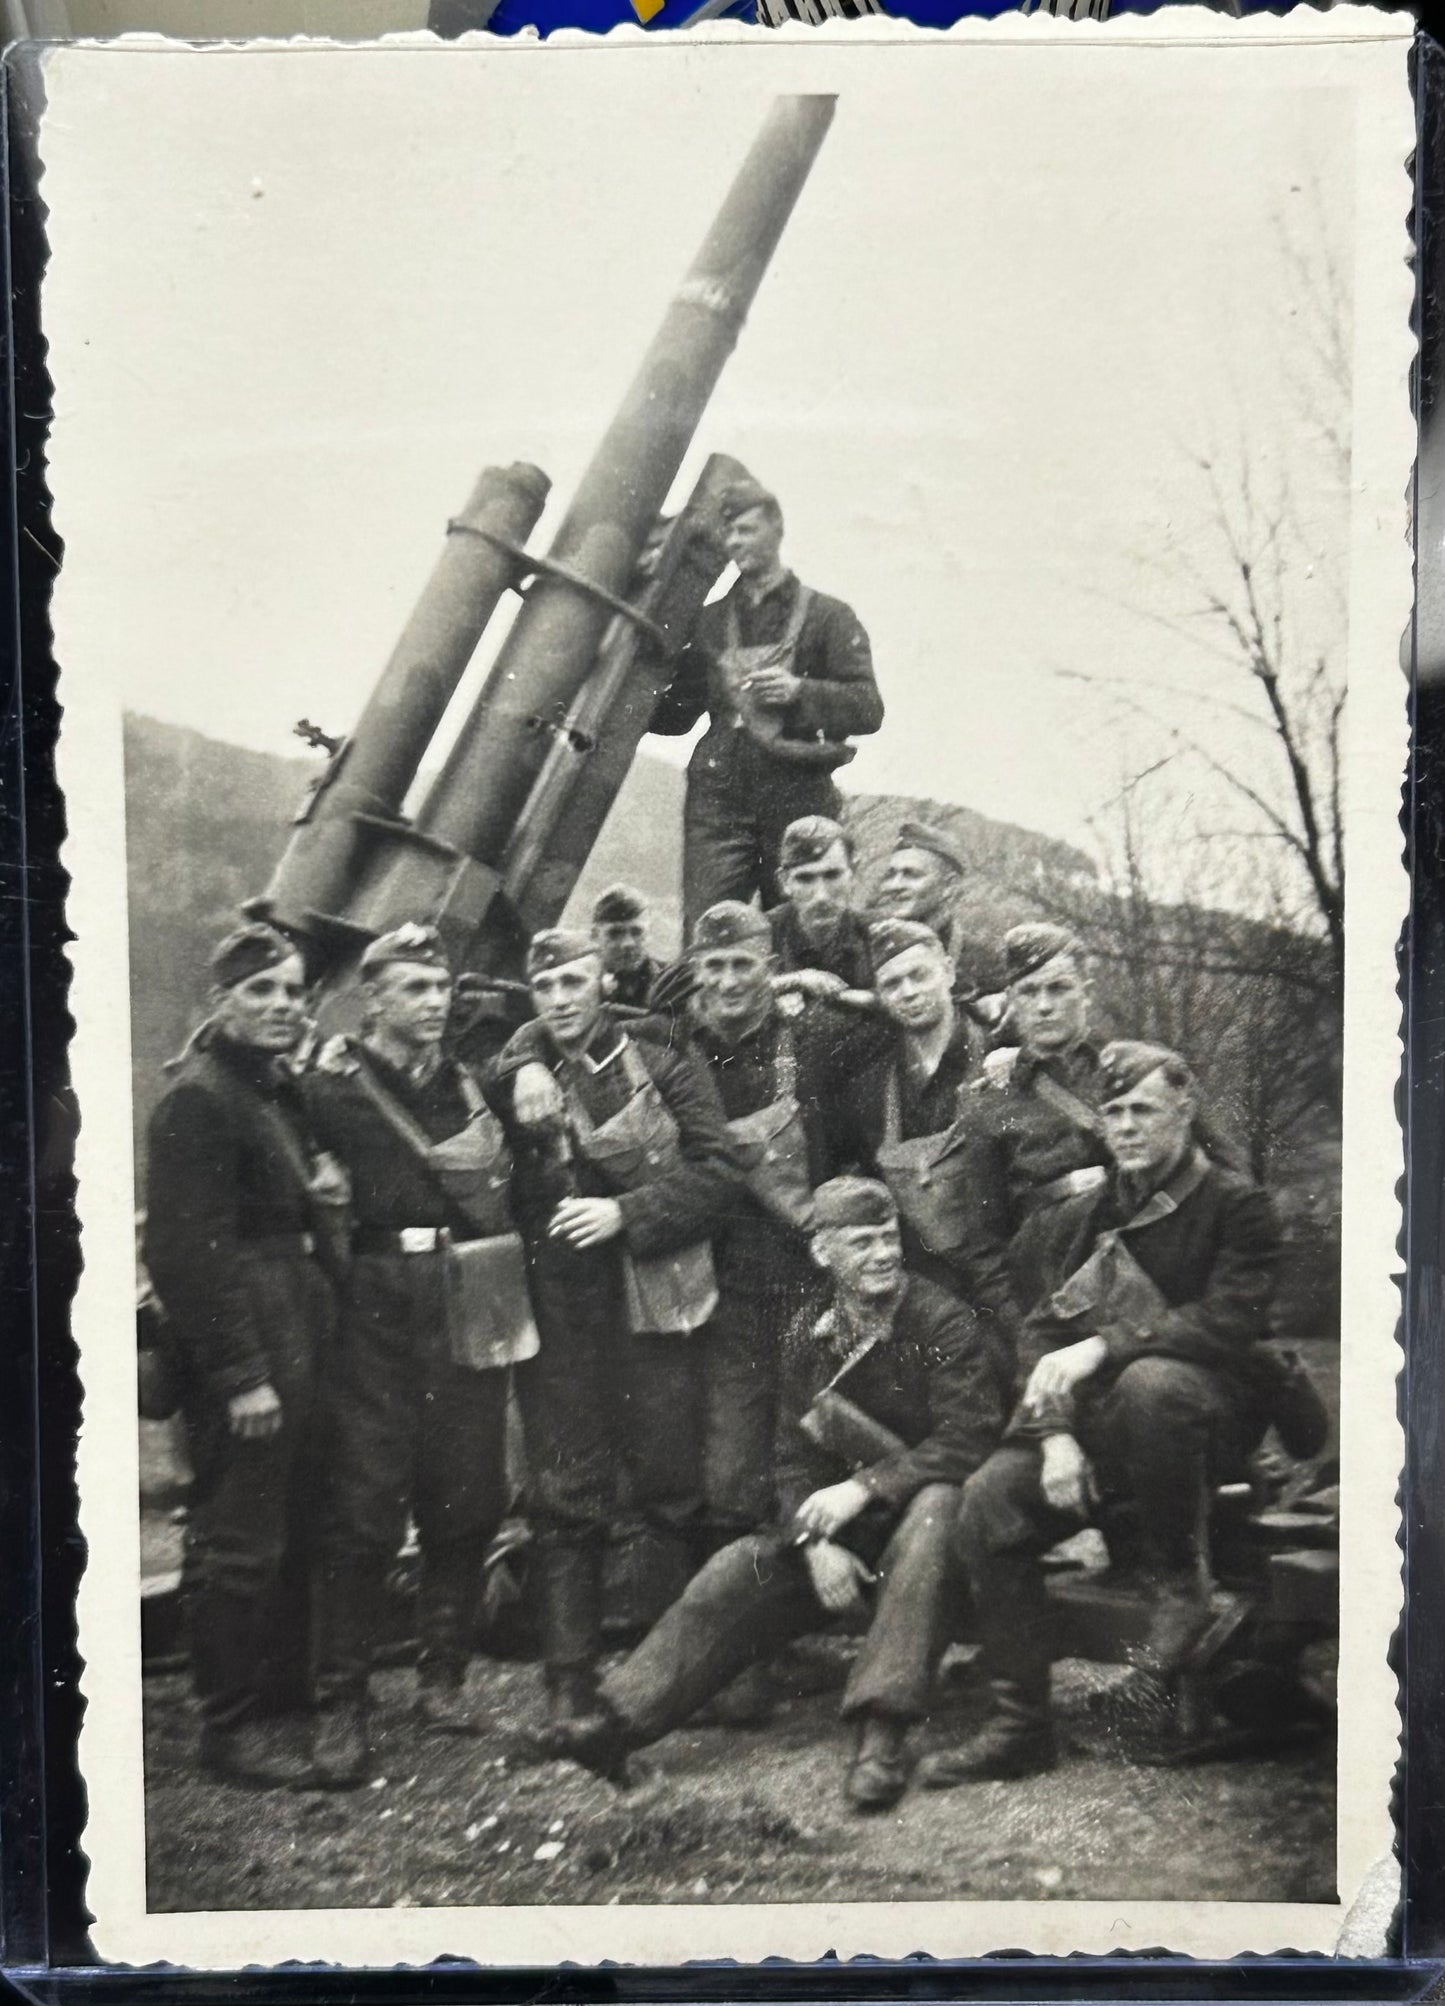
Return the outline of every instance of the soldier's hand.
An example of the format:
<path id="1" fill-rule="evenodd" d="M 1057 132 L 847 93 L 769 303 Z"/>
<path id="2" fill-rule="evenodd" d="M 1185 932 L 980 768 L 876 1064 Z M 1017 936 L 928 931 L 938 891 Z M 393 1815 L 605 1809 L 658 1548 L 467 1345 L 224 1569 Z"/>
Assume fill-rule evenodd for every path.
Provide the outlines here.
<path id="1" fill-rule="evenodd" d="M 1044 1500 L 1052 1509 L 1081 1518 L 1088 1517 L 1093 1491 L 1091 1467 L 1082 1449 L 1073 1435 L 1059 1433 L 1044 1437 L 1040 1486 Z"/>
<path id="2" fill-rule="evenodd" d="M 561 1088 L 547 1067 L 540 1062 L 531 1061 L 523 1064 L 515 1075 L 513 1094 L 513 1112 L 518 1123 L 525 1127 L 542 1127 L 559 1122 L 564 1116 L 564 1103 Z"/>
<path id="3" fill-rule="evenodd" d="M 747 680 L 748 693 L 757 701 L 769 708 L 785 708 L 795 701 L 802 687 L 802 678 L 780 667 L 756 669 Z"/>
<path id="4" fill-rule="evenodd" d="M 818 1539 L 829 1539 L 855 1518 L 866 1507 L 872 1495 L 866 1486 L 855 1477 L 815 1491 L 799 1507 L 795 1516 L 799 1529 Z"/>
<path id="5" fill-rule="evenodd" d="M 561 1239 L 576 1248 L 585 1249 L 604 1244 L 616 1237 L 623 1229 L 623 1215 L 618 1200 L 605 1197 L 577 1197 L 563 1200 L 558 1206 L 549 1224 L 549 1236 Z"/>
<path id="6" fill-rule="evenodd" d="M 780 995 L 794 993 L 817 999 L 832 998 L 844 993 L 848 986 L 842 977 L 825 970 L 810 968 L 800 968 L 775 975 L 772 979 L 773 992 Z"/>
<path id="7" fill-rule="evenodd" d="M 312 1198 L 321 1204 L 343 1206 L 349 1204 L 352 1194 L 350 1177 L 344 1165 L 330 1152 L 319 1152 L 313 1166 L 309 1187 Z"/>
<path id="8" fill-rule="evenodd" d="M 278 1432 L 282 1424 L 282 1403 L 274 1388 L 267 1382 L 231 1397 L 228 1403 L 229 1426 L 232 1434 L 245 1439 L 264 1439 Z"/>
<path id="9" fill-rule="evenodd" d="M 1024 1392 L 1024 1406 L 1038 1408 L 1070 1396 L 1077 1386 L 1099 1369 L 1107 1358 L 1107 1346 L 1100 1336 L 1092 1336 L 1045 1354 L 1034 1367 Z"/>
<path id="10" fill-rule="evenodd" d="M 831 1614 L 855 1613 L 864 1607 L 863 1586 L 872 1583 L 875 1577 L 859 1557 L 846 1548 L 826 1540 L 806 1546 L 804 1554 L 814 1590 L 823 1609 Z"/>

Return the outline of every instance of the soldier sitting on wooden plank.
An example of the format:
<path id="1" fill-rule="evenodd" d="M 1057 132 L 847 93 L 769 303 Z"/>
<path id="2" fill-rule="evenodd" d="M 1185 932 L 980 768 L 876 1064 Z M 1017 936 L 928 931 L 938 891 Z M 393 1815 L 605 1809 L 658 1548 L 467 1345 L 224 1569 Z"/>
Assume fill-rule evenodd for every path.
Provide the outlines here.
<path id="1" fill-rule="evenodd" d="M 876 732 L 884 719 L 867 634 L 846 604 L 803 585 L 781 562 L 783 519 L 778 499 L 752 479 L 736 482 L 720 497 L 726 551 L 740 575 L 726 595 L 705 607 L 652 716 L 650 729 L 663 735 L 685 735 L 705 713 L 711 722 L 689 761 L 685 802 L 683 875 L 685 923 L 689 931 L 703 911 L 723 898 L 774 904 L 780 895 L 776 872 L 782 833 L 800 815 L 836 816 L 841 802 L 832 772 L 854 756 L 849 737 Z"/>
<path id="2" fill-rule="evenodd" d="M 1139 1664 L 1163 1679 L 1205 1658 L 1239 1617 L 1238 1604 L 1211 1594 L 1207 1526 L 1212 1489 L 1236 1478 L 1271 1418 L 1269 1356 L 1264 1349 L 1280 1254 L 1279 1228 L 1267 1194 L 1208 1155 L 1200 1143 L 1193 1076 L 1179 1054 L 1143 1043 L 1116 1043 L 1100 1055 L 1100 1118 L 1112 1163 L 1105 1184 L 1061 1203 L 1054 1242 L 1058 1287 L 1039 1304 L 1026 1326 L 1026 1358 L 1035 1358 L 1004 1443 L 964 1489 L 956 1530 L 994 1699 L 991 1719 L 962 1747 L 928 1758 L 921 1778 L 931 1787 L 1044 1771 L 1057 1760 L 1050 1711 L 1050 1620 L 1039 1556 L 1121 1501 L 1132 1505 L 1140 1569 L 1157 1602 Z"/>
<path id="3" fill-rule="evenodd" d="M 290 1610 L 281 1609 L 277 1593 L 313 1506 L 319 1384 L 331 1368 L 335 1296 L 324 1265 L 330 1213 L 346 1202 L 345 1177 L 316 1147 L 298 1083 L 284 1063 L 306 1032 L 304 968 L 292 942 L 259 923 L 230 934 L 213 954 L 211 1016 L 178 1062 L 149 1126 L 144 1257 L 166 1311 L 195 1480 L 187 1531 L 184 1582 L 192 1670 L 202 1712 L 202 1766 L 227 1780 L 265 1787 L 307 1782 L 308 1764 L 261 1715 L 260 1675 L 277 1642 L 272 1626 L 290 1625 L 287 1643 L 305 1665 L 308 1624 L 304 1593 Z"/>
<path id="4" fill-rule="evenodd" d="M 908 1729 L 926 1710 L 959 1595 L 949 1542 L 959 1486 L 995 1448 L 1011 1392 L 977 1320 L 958 1300 L 904 1270 L 896 1210 L 886 1186 L 852 1177 L 826 1181 L 815 1194 L 813 1256 L 831 1284 L 831 1304 L 820 1318 L 810 1308 L 796 1316 L 785 1342 L 776 1461 L 779 1510 L 776 1528 L 743 1538 L 715 1554 L 635 1651 L 603 1679 L 597 1716 L 558 1731 L 555 1750 L 621 1781 L 628 1754 L 678 1727 L 750 1664 L 766 1661 L 789 1641 L 842 1615 L 871 1617 L 841 1705 L 856 1731 L 844 1789 L 853 1809 L 879 1812 L 896 1802 L 908 1784 Z"/>

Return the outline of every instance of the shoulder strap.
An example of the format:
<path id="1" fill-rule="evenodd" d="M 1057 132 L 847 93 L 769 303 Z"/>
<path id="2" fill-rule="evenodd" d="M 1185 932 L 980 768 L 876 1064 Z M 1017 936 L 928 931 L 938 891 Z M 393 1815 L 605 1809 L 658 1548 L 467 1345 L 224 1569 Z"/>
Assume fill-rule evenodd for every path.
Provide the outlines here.
<path id="1" fill-rule="evenodd" d="M 634 1042 L 623 1033 L 621 1038 L 620 1065 L 634 1096 L 656 1085 Z M 565 1080 L 561 1083 L 569 1118 L 579 1136 L 588 1136 L 595 1131 L 596 1126 L 576 1091 L 569 1091 Z"/>
<path id="2" fill-rule="evenodd" d="M 798 1064 L 791 1026 L 785 1020 L 780 1030 L 774 1064 L 774 1085 L 775 1099 L 797 1099 L 798 1085 Z"/>
<path id="3" fill-rule="evenodd" d="M 813 590 L 800 583 L 794 608 L 784 638 L 785 645 L 791 649 L 795 648 L 814 597 Z"/>
<path id="4" fill-rule="evenodd" d="M 1081 1098 L 1040 1067 L 1034 1074 L 1032 1084 L 1039 1097 L 1070 1120 L 1074 1125 L 1095 1138 L 1102 1132 L 1098 1113 Z"/>
<path id="5" fill-rule="evenodd" d="M 887 1146 L 897 1143 L 901 1136 L 901 1094 L 897 1058 L 889 1063 L 885 1078 L 883 1120 L 883 1141 Z"/>
<path id="6" fill-rule="evenodd" d="M 358 1051 L 355 1078 L 365 1096 L 396 1134 L 413 1152 L 429 1171 L 432 1166 L 432 1139 L 375 1075 L 363 1051 Z M 476 1084 L 464 1067 L 456 1065 L 455 1074 L 470 1120 L 483 1111 L 485 1103 Z"/>

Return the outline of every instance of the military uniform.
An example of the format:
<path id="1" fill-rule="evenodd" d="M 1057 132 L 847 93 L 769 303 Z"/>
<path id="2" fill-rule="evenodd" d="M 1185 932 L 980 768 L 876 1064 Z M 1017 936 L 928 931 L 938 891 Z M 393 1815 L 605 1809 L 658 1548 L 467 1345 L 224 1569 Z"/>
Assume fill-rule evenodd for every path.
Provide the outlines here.
<path id="1" fill-rule="evenodd" d="M 723 599 L 706 606 L 651 719 L 652 732 L 683 736 L 707 713 L 711 721 L 689 764 L 684 819 L 684 905 L 688 931 L 705 909 L 724 899 L 748 900 L 759 893 L 765 906 L 778 903 L 776 862 L 783 832 L 794 819 L 815 814 L 836 817 L 841 803 L 832 770 L 851 756 L 847 738 L 877 731 L 884 717 L 866 632 L 845 603 L 804 587 L 788 572 L 755 604 L 740 580 Z M 805 685 L 791 707 L 771 714 L 782 731 L 771 742 L 751 728 L 746 693 L 739 687 L 750 667 L 765 663 L 789 668 Z"/>
<path id="2" fill-rule="evenodd" d="M 305 1662 L 304 1540 L 314 1502 L 317 1387 L 328 1370 L 335 1315 L 332 1286 L 318 1259 L 317 1223 L 308 1187 L 312 1143 L 301 1096 L 292 1078 L 274 1058 L 216 1032 L 198 1038 L 178 1065 L 149 1125 L 144 1259 L 174 1334 L 193 1477 L 183 1576 L 192 1668 L 206 1728 L 225 1734 L 247 1722 L 258 1710 L 258 1680 L 268 1654 Z M 231 1432 L 230 1399 L 268 1384 L 281 1399 L 281 1426 L 274 1434 L 250 1438 Z M 301 1594 L 286 1599 L 282 1593 L 288 1563 L 301 1575 Z M 289 1610 L 290 1637 L 273 1635 L 278 1610 Z"/>
<path id="3" fill-rule="evenodd" d="M 1197 1584 L 1208 1557 L 1200 1544 L 1213 1486 L 1238 1477 L 1268 1418 L 1258 1345 L 1266 1337 L 1281 1248 L 1277 1220 L 1265 1192 L 1194 1150 L 1145 1206 L 1116 1172 L 1103 1187 L 1061 1204 L 1051 1280 L 1065 1284 L 1111 1236 L 1123 1243 L 1155 1300 L 1124 1314 L 1105 1296 L 1089 1307 L 1087 1289 L 1070 1315 L 1069 1285 L 1040 1303 L 1025 1329 L 1025 1367 L 1046 1351 L 1100 1333 L 1108 1344 L 1105 1365 L 1077 1388 L 1066 1411 L 1020 1410 L 1003 1445 L 968 1483 L 958 1518 L 959 1552 L 969 1576 L 989 1676 L 1006 1687 L 1005 1705 L 1024 1720 L 1046 1712 L 1050 1656 L 1048 1610 L 1037 1556 L 1079 1528 L 1080 1520 L 1045 1503 L 1040 1487 L 1040 1443 L 1048 1433 L 1072 1433 L 1091 1461 L 1106 1521 L 1122 1527 L 1145 1578 L 1157 1588 Z"/>
<path id="4" fill-rule="evenodd" d="M 490 1099 L 509 1127 L 514 1149 L 512 1205 L 526 1247 L 529 1283 L 542 1349 L 515 1373 L 527 1448 L 530 1512 L 539 1544 L 545 1660 L 553 1687 L 589 1674 L 601 1645 L 602 1553 L 617 1509 L 619 1469 L 627 1471 L 631 1506 L 648 1528 L 674 1585 L 685 1578 L 701 1502 L 700 1389 L 696 1348 L 686 1329 L 638 1328 L 635 1304 L 639 1268 L 677 1260 L 706 1241 L 730 1202 L 736 1160 L 708 1078 L 688 1058 L 630 1025 L 626 1032 L 604 1007 L 582 1052 L 566 1056 L 539 1020 L 513 1038 L 486 1085 Z M 566 1133 L 528 1131 L 515 1123 L 512 1105 L 516 1069 L 529 1060 L 545 1064 L 561 1086 L 569 1107 Z M 623 1214 L 623 1233 L 605 1244 L 580 1250 L 547 1232 L 556 1207 L 567 1196 L 614 1196 Z M 621 1168 L 626 1157 L 642 1163 L 657 1156 L 657 1174 L 628 1177 Z M 661 1114 L 662 1130 L 623 1136 L 621 1126 Z M 594 1140 L 601 1135 L 620 1144 L 611 1170 Z M 587 952 L 585 938 L 565 953 Z"/>
<path id="5" fill-rule="evenodd" d="M 779 973 L 816 969 L 839 977 L 849 989 L 868 990 L 872 985 L 872 962 L 868 942 L 868 921 L 861 912 L 845 911 L 831 935 L 819 943 L 810 942 L 802 931 L 794 906 L 785 900 L 767 913 Z"/>
<path id="6" fill-rule="evenodd" d="M 315 1130 L 351 1173 L 355 1249 L 328 1411 L 329 1483 L 322 1535 L 325 1601 L 319 1674 L 328 1702 L 360 1704 L 364 1697 L 385 1578 L 401 1546 L 410 1511 L 422 1550 L 418 1614 L 419 1674 L 425 1686 L 455 1691 L 465 1677 L 485 1552 L 509 1505 L 504 1448 L 508 1371 L 499 1365 L 480 1370 L 459 1358 L 448 1293 L 448 1246 L 478 1239 L 477 1227 L 383 1110 L 387 1102 L 433 1144 L 457 1137 L 486 1114 L 479 1088 L 456 1062 L 443 1057 L 424 1079 L 401 1071 L 363 1042 L 351 1045 L 311 1076 L 308 1090 Z"/>
<path id="7" fill-rule="evenodd" d="M 625 1746 L 641 1746 L 679 1725 L 752 1662 L 766 1661 L 788 1641 L 827 1622 L 790 1520 L 810 1492 L 857 1474 L 873 1500 L 835 1537 L 877 1572 L 871 1620 L 844 1693 L 843 1715 L 879 1715 L 904 1723 L 924 1713 L 954 1611 L 949 1539 L 958 1486 L 990 1454 L 1004 1424 L 1007 1396 L 990 1346 L 968 1308 L 922 1279 L 910 1278 L 889 1330 L 859 1357 L 855 1333 L 829 1312 L 818 1320 L 810 1309 L 795 1317 L 785 1345 L 777 1455 L 778 1527 L 737 1541 L 710 1560 L 638 1649 L 604 1679 L 601 1690 Z M 831 1386 L 901 1444 L 860 1468 L 856 1457 L 819 1447 L 801 1425 L 820 1392 Z"/>
<path id="8" fill-rule="evenodd" d="M 604 979 L 604 991 L 608 1002 L 628 1010 L 643 1011 L 647 1009 L 653 985 L 664 966 L 650 957 L 645 957 L 638 967 L 630 970 L 609 972 Z"/>

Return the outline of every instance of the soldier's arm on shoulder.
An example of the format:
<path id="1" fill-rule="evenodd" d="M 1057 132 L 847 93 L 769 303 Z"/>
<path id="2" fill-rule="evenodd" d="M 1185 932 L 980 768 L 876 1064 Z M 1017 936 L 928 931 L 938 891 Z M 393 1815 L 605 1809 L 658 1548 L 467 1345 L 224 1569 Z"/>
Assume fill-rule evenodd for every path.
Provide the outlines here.
<path id="1" fill-rule="evenodd" d="M 479 1070 L 473 1069 L 489 1107 L 498 1114 L 509 1116 L 512 1111 L 513 1084 L 517 1073 L 527 1063 L 540 1063 L 552 1067 L 555 1050 L 540 1019 L 529 1020 L 513 1032 L 502 1049 Z"/>
<path id="2" fill-rule="evenodd" d="M 876 682 L 868 636 L 857 616 L 843 602 L 820 597 L 815 603 L 823 650 L 823 673 L 807 675 L 792 709 L 797 728 L 805 734 L 820 731 L 832 738 L 868 735 L 881 729 L 885 709 Z"/>
<path id="3" fill-rule="evenodd" d="M 180 1081 L 168 1092 L 152 1116 L 148 1141 L 145 1262 L 157 1291 L 197 1367 L 227 1397 L 266 1383 L 270 1374 L 239 1228 L 240 1149 L 235 1133 L 215 1095 L 198 1082 Z"/>
<path id="4" fill-rule="evenodd" d="M 680 1160 L 660 1177 L 623 1194 L 618 1200 L 629 1245 L 639 1255 L 662 1253 L 708 1238 L 731 1216 L 733 1192 L 741 1176 L 741 1167 L 710 1072 L 690 1054 L 638 1037 L 635 1042 L 677 1126 Z"/>
<path id="5" fill-rule="evenodd" d="M 873 1493 L 894 1506 L 902 1506 L 923 1486 L 934 1483 L 962 1484 L 999 1445 L 1008 1417 L 1010 1391 L 990 1329 L 965 1305 L 935 1286 L 924 1291 L 915 1282 L 923 1330 L 921 1334 L 932 1426 L 924 1440 L 860 1472 L 861 1479 Z"/>
<path id="6" fill-rule="evenodd" d="M 1225 1367 L 1247 1356 L 1254 1344 L 1270 1335 L 1270 1314 L 1277 1288 L 1282 1242 L 1277 1213 L 1265 1190 L 1232 1176 L 1218 1201 L 1218 1245 L 1204 1289 L 1196 1299 L 1162 1311 L 1147 1328 L 1110 1331 L 1107 1339 L 1112 1363 L 1122 1364 L 1137 1356 L 1166 1356 L 1205 1366 Z"/>

